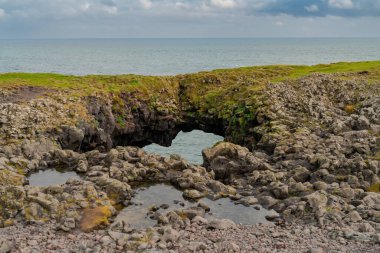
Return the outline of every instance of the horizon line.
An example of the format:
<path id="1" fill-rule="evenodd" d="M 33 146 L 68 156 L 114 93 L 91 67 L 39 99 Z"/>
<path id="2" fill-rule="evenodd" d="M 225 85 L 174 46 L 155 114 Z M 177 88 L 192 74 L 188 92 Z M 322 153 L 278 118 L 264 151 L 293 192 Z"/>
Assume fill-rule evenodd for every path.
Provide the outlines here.
<path id="1" fill-rule="evenodd" d="M 30 38 L 26 37 L 4 38 L 0 38 L 0 40 L 87 40 L 93 40 L 91 39 L 97 40 L 118 39 L 122 40 L 123 39 L 380 39 L 380 36 L 300 36 L 280 37 L 260 36 L 254 37 L 66 37 L 68 38 L 62 37 L 58 37 L 56 38 L 52 37 Z"/>

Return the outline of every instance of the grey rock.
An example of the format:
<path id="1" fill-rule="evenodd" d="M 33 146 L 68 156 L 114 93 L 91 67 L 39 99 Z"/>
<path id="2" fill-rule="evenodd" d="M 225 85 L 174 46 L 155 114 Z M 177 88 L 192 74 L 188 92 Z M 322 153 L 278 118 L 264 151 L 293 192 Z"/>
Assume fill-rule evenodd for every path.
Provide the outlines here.
<path id="1" fill-rule="evenodd" d="M 11 252 L 13 246 L 12 241 L 11 241 L 4 239 L 0 238 L 0 253 L 7 253 Z"/>
<path id="2" fill-rule="evenodd" d="M 214 219 L 210 221 L 208 225 L 208 228 L 217 229 L 227 229 L 236 227 L 236 225 L 232 220 L 226 219 Z"/>

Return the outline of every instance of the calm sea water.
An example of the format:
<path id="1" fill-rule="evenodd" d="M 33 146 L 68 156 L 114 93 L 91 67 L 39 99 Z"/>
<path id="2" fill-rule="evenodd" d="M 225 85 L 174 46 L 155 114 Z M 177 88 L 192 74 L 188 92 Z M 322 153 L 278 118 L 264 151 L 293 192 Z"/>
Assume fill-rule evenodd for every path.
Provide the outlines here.
<path id="1" fill-rule="evenodd" d="M 202 164 L 203 162 L 202 151 L 203 149 L 211 147 L 216 143 L 225 139 L 221 136 L 210 133 L 206 133 L 202 131 L 198 130 L 194 130 L 190 132 L 180 132 L 172 142 L 172 145 L 169 147 L 164 147 L 157 144 L 151 144 L 144 147 L 144 151 L 151 153 L 156 153 L 165 156 L 169 156 L 172 154 L 177 154 L 181 156 L 190 162 L 196 164 Z"/>
<path id="2" fill-rule="evenodd" d="M 380 60 L 380 38 L 357 38 L 353 39 L 343 38 L 339 39 L 327 38 L 289 38 L 287 39 L 109 39 L 39 40 L 0 40 L 0 72 L 49 72 L 80 75 L 93 74 L 122 74 L 129 73 L 155 75 L 165 75 L 194 72 L 206 70 L 256 65 L 281 64 L 311 64 L 348 61 Z"/>

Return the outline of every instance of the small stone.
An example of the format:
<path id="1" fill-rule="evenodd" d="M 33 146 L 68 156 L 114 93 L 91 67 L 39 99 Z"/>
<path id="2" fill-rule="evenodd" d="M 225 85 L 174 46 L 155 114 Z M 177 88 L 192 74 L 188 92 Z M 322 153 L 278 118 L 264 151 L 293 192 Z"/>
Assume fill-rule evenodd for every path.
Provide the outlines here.
<path id="1" fill-rule="evenodd" d="M 324 250 L 321 248 L 312 248 L 311 250 L 310 248 L 310 253 L 324 253 Z"/>
<path id="2" fill-rule="evenodd" d="M 276 219 L 280 217 L 280 215 L 276 212 L 273 210 L 272 210 L 264 217 L 268 220 L 271 221 Z"/>
<path id="3" fill-rule="evenodd" d="M 214 219 L 209 222 L 208 228 L 219 229 L 225 229 L 232 228 L 236 227 L 236 224 L 232 221 L 228 219 Z"/>
<path id="4" fill-rule="evenodd" d="M 348 215 L 349 220 L 353 222 L 358 222 L 362 220 L 361 216 L 360 215 L 357 211 L 351 211 Z"/>
<path id="5" fill-rule="evenodd" d="M 208 224 L 208 220 L 200 216 L 195 216 L 192 220 L 193 223 L 202 224 L 206 225 Z"/>
<path id="6" fill-rule="evenodd" d="M 367 232 L 372 233 L 377 231 L 368 223 L 363 223 L 359 225 L 359 231 L 362 232 Z"/>
<path id="7" fill-rule="evenodd" d="M 169 205 L 167 204 L 164 204 L 160 205 L 160 208 L 163 209 L 168 209 L 169 207 Z"/>
<path id="8" fill-rule="evenodd" d="M 158 243 L 157 246 L 159 249 L 166 249 L 167 248 L 165 244 L 163 243 Z"/>
<path id="9" fill-rule="evenodd" d="M 199 207 L 203 208 L 206 212 L 209 212 L 211 210 L 209 206 L 208 206 L 204 203 L 203 202 L 199 202 L 198 204 L 198 208 Z"/>
<path id="10" fill-rule="evenodd" d="M 233 251 L 236 252 L 240 252 L 240 248 L 237 244 L 233 243 L 230 243 L 230 245 Z"/>
<path id="11" fill-rule="evenodd" d="M 257 198 L 256 198 L 252 196 L 247 196 L 249 197 L 245 197 L 243 198 L 238 202 L 246 206 L 254 205 L 258 203 L 258 202 Z"/>

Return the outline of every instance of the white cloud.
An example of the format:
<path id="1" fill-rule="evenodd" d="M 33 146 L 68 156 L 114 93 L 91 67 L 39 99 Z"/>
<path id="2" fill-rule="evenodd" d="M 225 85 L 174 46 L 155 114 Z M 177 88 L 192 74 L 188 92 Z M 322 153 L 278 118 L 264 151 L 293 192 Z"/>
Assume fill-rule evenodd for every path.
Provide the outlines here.
<path id="1" fill-rule="evenodd" d="M 233 0 L 211 0 L 210 2 L 212 6 L 214 6 L 220 8 L 233 8 L 237 6 L 237 3 Z"/>
<path id="2" fill-rule="evenodd" d="M 83 11 L 87 11 L 91 6 L 91 4 L 87 2 L 85 4 L 84 2 L 81 6 L 80 4 L 80 9 Z"/>
<path id="3" fill-rule="evenodd" d="M 335 8 L 344 9 L 352 9 L 354 6 L 354 2 L 353 4 L 352 0 L 328 0 L 329 7 L 330 6 Z"/>
<path id="4" fill-rule="evenodd" d="M 282 26 L 285 24 L 281 21 L 278 21 L 274 23 L 276 24 L 274 25 L 278 26 Z"/>
<path id="5" fill-rule="evenodd" d="M 148 9 L 152 7 L 152 2 L 149 0 L 139 0 L 144 9 Z"/>
<path id="6" fill-rule="evenodd" d="M 319 7 L 316 5 L 312 5 L 308 6 L 305 6 L 306 11 L 311 12 L 318 12 L 319 11 Z"/>

